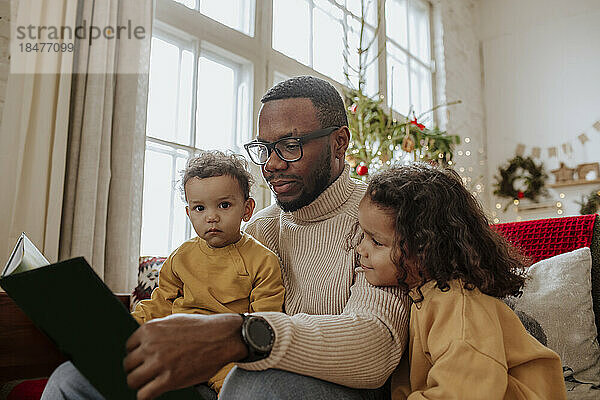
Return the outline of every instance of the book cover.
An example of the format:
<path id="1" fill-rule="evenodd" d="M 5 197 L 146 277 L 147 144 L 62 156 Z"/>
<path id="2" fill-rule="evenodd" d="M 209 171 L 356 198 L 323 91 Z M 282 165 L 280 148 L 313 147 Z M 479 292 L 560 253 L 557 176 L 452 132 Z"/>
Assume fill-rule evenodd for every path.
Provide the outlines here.
<path id="1" fill-rule="evenodd" d="M 126 352 L 125 342 L 139 326 L 129 312 L 95 273 L 84 258 L 80 257 L 54 264 L 46 264 L 36 255 L 32 258 L 27 255 L 27 237 L 22 235 L 0 279 L 0 285 L 41 331 L 48 335 L 77 368 L 106 399 L 136 399 L 136 392 L 127 386 L 125 373 L 122 365 Z M 163 394 L 159 399 L 201 399 L 200 395 L 193 387 Z M 22 250 L 26 251 L 23 257 Z"/>

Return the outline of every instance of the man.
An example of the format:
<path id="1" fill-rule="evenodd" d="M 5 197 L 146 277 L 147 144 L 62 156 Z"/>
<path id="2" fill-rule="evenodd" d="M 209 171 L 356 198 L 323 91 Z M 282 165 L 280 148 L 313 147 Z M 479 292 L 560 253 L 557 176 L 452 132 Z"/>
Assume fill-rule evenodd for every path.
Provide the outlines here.
<path id="1" fill-rule="evenodd" d="M 382 387 L 400 360 L 408 335 L 408 300 L 395 288 L 377 288 L 367 283 L 362 272 L 354 272 L 354 251 L 347 252 L 346 239 L 357 221 L 358 204 L 366 188 L 364 183 L 349 178 L 349 167 L 344 161 L 350 138 L 343 101 L 333 86 L 321 79 L 306 76 L 289 79 L 275 86 L 264 95 L 258 123 L 258 138 L 245 146 L 252 160 L 261 166 L 263 176 L 275 194 L 278 202 L 256 214 L 246 227 L 247 231 L 278 255 L 282 262 L 282 275 L 286 292 L 285 313 L 259 313 L 244 317 L 235 314 L 205 315 L 175 315 L 149 322 L 136 331 L 127 343 L 128 355 L 124 361 L 130 387 L 138 389 L 138 399 L 151 399 L 166 391 L 203 382 L 228 362 L 242 362 L 228 377 L 220 395 L 221 399 L 384 399 L 390 397 L 388 388 Z M 60 386 L 59 377 L 54 376 L 49 384 Z"/>

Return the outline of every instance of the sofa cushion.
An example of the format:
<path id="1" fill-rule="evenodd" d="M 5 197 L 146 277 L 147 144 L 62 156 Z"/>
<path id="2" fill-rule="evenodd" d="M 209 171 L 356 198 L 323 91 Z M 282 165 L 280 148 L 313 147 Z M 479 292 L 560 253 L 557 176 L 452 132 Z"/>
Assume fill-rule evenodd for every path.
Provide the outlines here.
<path id="1" fill-rule="evenodd" d="M 39 379 L 23 380 L 13 381 L 1 384 L 0 385 L 0 400 L 38 400 L 41 396 L 46 384 L 48 380 L 47 378 L 41 378 Z"/>
<path id="2" fill-rule="evenodd" d="M 153 290 L 158 287 L 159 275 L 160 270 L 166 258 L 164 257 L 140 257 L 139 261 L 137 286 L 135 287 L 133 292 L 130 306 L 130 310 L 133 311 L 138 303 L 142 300 L 149 299 Z"/>
<path id="3" fill-rule="evenodd" d="M 597 333 L 594 317 L 591 293 L 591 254 L 589 248 L 582 248 L 534 263 L 527 271 L 528 278 L 520 298 L 510 298 L 506 301 L 516 312 L 525 314 L 539 324 L 542 336 L 546 338 L 548 347 L 558 353 L 561 358 L 566 377 L 585 383 L 600 384 L 600 348 L 596 339 Z"/>
<path id="4" fill-rule="evenodd" d="M 588 215 L 516 222 L 492 225 L 496 229 L 510 242 L 522 251 L 525 256 L 533 263 L 560 254 L 584 247 L 589 247 L 592 255 L 592 267 L 591 276 L 593 305 L 598 337 L 600 341 L 600 216 L 594 214 Z"/>

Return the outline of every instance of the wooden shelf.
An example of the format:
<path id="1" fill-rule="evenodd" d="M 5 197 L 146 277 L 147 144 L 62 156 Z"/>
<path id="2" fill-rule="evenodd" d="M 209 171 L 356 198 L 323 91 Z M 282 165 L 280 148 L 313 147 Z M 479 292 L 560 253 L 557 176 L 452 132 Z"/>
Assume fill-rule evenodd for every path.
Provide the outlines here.
<path id="1" fill-rule="evenodd" d="M 526 212 L 540 212 L 549 210 L 556 209 L 556 201 L 549 201 L 534 203 L 536 202 L 525 202 L 521 201 L 516 207 L 516 211 L 519 213 Z"/>
<path id="2" fill-rule="evenodd" d="M 600 184 L 600 179 L 596 179 L 594 180 L 580 180 L 550 184 L 549 187 L 552 188 L 566 187 L 573 186 L 583 185 L 596 184 Z"/>

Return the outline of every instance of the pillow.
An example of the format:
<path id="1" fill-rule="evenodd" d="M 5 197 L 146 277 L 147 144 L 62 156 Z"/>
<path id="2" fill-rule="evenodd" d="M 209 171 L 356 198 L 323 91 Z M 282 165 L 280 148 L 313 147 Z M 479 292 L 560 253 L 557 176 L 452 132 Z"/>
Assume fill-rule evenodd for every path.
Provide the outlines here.
<path id="1" fill-rule="evenodd" d="M 0 384 L 0 400 L 39 400 L 49 378 L 37 378 L 39 379 L 22 380 L 12 381 Z"/>
<path id="2" fill-rule="evenodd" d="M 600 384 L 600 349 L 597 339 L 591 292 L 591 254 L 589 248 L 582 248 L 559 255 L 538 262 L 529 267 L 527 271 L 528 278 L 520 298 L 510 297 L 507 301 L 517 314 L 523 313 L 538 323 L 547 342 L 546 346 L 558 353 L 562 361 L 565 378 L 595 385 Z"/>
<path id="3" fill-rule="evenodd" d="M 142 300 L 149 299 L 153 290 L 158 287 L 159 273 L 162 266 L 166 258 L 164 257 L 140 257 L 139 261 L 137 286 L 133 290 L 131 306 L 131 311 L 133 311 L 138 303 Z"/>

